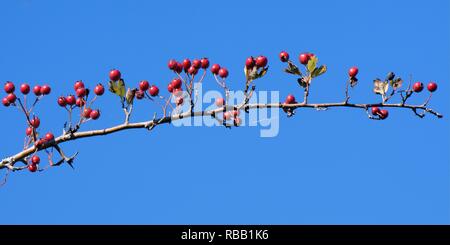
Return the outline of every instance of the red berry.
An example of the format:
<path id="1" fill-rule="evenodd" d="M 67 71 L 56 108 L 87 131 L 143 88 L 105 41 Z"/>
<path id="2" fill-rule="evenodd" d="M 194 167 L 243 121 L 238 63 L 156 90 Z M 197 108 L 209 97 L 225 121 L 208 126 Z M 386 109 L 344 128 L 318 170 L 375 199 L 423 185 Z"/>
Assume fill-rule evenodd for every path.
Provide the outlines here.
<path id="1" fill-rule="evenodd" d="M 348 72 L 348 73 L 350 77 L 354 77 L 358 74 L 358 70 L 359 71 L 357 67 L 351 67 Z"/>
<path id="2" fill-rule="evenodd" d="M 65 97 L 62 96 L 58 98 L 57 102 L 59 106 L 64 107 L 68 104 L 67 103 Z"/>
<path id="3" fill-rule="evenodd" d="M 253 68 L 255 64 L 255 61 L 253 57 L 251 56 L 247 58 L 245 64 L 246 68 L 249 69 Z"/>
<path id="4" fill-rule="evenodd" d="M 229 120 L 231 117 L 231 112 L 229 111 L 227 111 L 223 113 L 223 119 L 225 120 Z"/>
<path id="5" fill-rule="evenodd" d="M 15 102 L 17 98 L 15 94 L 13 93 L 11 93 L 6 96 L 8 97 L 6 97 L 11 104 L 15 103 Z"/>
<path id="6" fill-rule="evenodd" d="M 159 93 L 159 88 L 157 86 L 153 85 L 152 85 L 149 90 L 149 94 L 153 97 L 158 95 Z"/>
<path id="7" fill-rule="evenodd" d="M 100 113 L 99 110 L 92 110 L 89 115 L 91 119 L 96 120 L 100 117 Z M 141 90 L 140 92 L 143 94 Z"/>
<path id="8" fill-rule="evenodd" d="M 169 60 L 168 64 L 168 68 L 171 70 L 175 70 L 177 66 L 177 61 L 173 59 L 172 59 L 170 60 Z"/>
<path id="9" fill-rule="evenodd" d="M 65 99 L 68 105 L 72 105 L 71 106 L 75 104 L 76 103 L 76 99 L 74 95 L 70 95 L 65 98 Z"/>
<path id="10" fill-rule="evenodd" d="M 176 105 L 178 106 L 182 105 L 184 101 L 183 97 L 177 97 L 176 100 Z"/>
<path id="11" fill-rule="evenodd" d="M 236 126 L 240 126 L 242 124 L 242 120 L 238 117 L 235 117 L 234 120 L 234 125 Z"/>
<path id="12" fill-rule="evenodd" d="M 5 83 L 4 88 L 5 92 L 8 93 L 13 93 L 15 91 L 15 87 L 14 83 L 13 83 L 9 81 Z"/>
<path id="13" fill-rule="evenodd" d="M 183 69 L 183 64 L 181 63 L 177 63 L 177 65 L 174 71 L 177 73 L 181 73 Z"/>
<path id="14" fill-rule="evenodd" d="M 31 164 L 27 166 L 28 170 L 31 172 L 36 172 L 38 167 L 37 166 L 36 164 Z"/>
<path id="15" fill-rule="evenodd" d="M 167 88 L 170 94 L 171 93 L 172 93 L 174 88 L 172 83 L 169 83 Z"/>
<path id="16" fill-rule="evenodd" d="M 40 160 L 39 156 L 35 155 L 31 158 L 31 160 L 32 164 L 36 165 L 40 163 Z"/>
<path id="17" fill-rule="evenodd" d="M 104 91 L 104 86 L 101 84 L 97 84 L 97 85 L 94 89 L 94 93 L 98 96 L 99 96 L 103 95 L 105 90 Z"/>
<path id="18" fill-rule="evenodd" d="M 422 91 L 424 87 L 423 83 L 419 82 L 417 82 L 413 84 L 413 91 L 417 93 L 418 93 Z"/>
<path id="19" fill-rule="evenodd" d="M 256 65 L 258 68 L 263 67 L 265 67 L 267 65 L 268 61 L 266 57 L 264 56 L 260 56 L 256 58 Z"/>
<path id="20" fill-rule="evenodd" d="M 80 88 L 85 88 L 85 86 L 83 82 L 81 81 L 77 81 L 76 83 L 75 81 L 74 88 L 75 91 Z"/>
<path id="21" fill-rule="evenodd" d="M 183 92 L 182 88 L 174 88 L 173 91 L 173 95 L 177 97 L 181 96 L 183 93 Z"/>
<path id="22" fill-rule="evenodd" d="M 33 128 L 32 127 L 28 127 L 26 130 L 26 134 L 27 136 L 31 136 L 33 132 Z"/>
<path id="23" fill-rule="evenodd" d="M 206 58 L 202 58 L 201 61 L 201 68 L 203 69 L 207 69 L 209 66 L 209 60 Z"/>
<path id="24" fill-rule="evenodd" d="M 215 101 L 216 106 L 219 107 L 223 106 L 225 102 L 223 98 L 217 98 Z"/>
<path id="25" fill-rule="evenodd" d="M 212 73 L 216 75 L 220 72 L 219 71 L 221 68 L 219 64 L 214 64 L 213 66 L 212 64 L 211 71 Z"/>
<path id="26" fill-rule="evenodd" d="M 311 58 L 315 56 L 316 55 L 312 53 L 308 53 L 309 58 Z"/>
<path id="27" fill-rule="evenodd" d="M 382 119 L 386 119 L 387 118 L 389 114 L 388 110 L 380 110 L 379 115 L 380 118 Z"/>
<path id="28" fill-rule="evenodd" d="M 86 96 L 86 89 L 84 88 L 78 88 L 76 91 L 76 96 L 78 97 L 82 97 Z"/>
<path id="29" fill-rule="evenodd" d="M 196 75 L 198 73 L 198 69 L 193 66 L 191 66 L 188 70 L 187 72 L 191 75 Z"/>
<path id="30" fill-rule="evenodd" d="M 150 86 L 148 81 L 144 80 L 139 83 L 139 88 L 141 91 L 145 91 L 148 90 L 149 86 Z"/>
<path id="31" fill-rule="evenodd" d="M 371 108 L 371 111 L 372 115 L 378 115 L 380 113 L 380 109 L 377 107 L 375 106 Z"/>
<path id="32" fill-rule="evenodd" d="M 182 84 L 182 83 L 181 79 L 177 78 L 176 78 L 172 80 L 171 84 L 173 88 L 180 88 Z"/>
<path id="33" fill-rule="evenodd" d="M 35 141 L 34 145 L 36 148 L 40 148 L 45 144 L 45 140 L 44 139 L 40 139 L 40 140 Z"/>
<path id="34" fill-rule="evenodd" d="M 43 85 L 41 88 L 41 94 L 46 95 L 50 94 L 51 90 L 51 87 L 48 85 Z"/>
<path id="35" fill-rule="evenodd" d="M 308 62 L 310 58 L 310 55 L 307 53 L 303 53 L 299 55 L 299 60 L 301 64 L 306 65 Z"/>
<path id="36" fill-rule="evenodd" d="M 77 98 L 76 101 L 76 106 L 81 107 L 83 107 L 85 104 L 85 100 L 82 98 Z"/>
<path id="37" fill-rule="evenodd" d="M 30 86 L 27 84 L 25 83 L 21 85 L 20 88 L 21 93 L 25 95 L 29 93 L 30 91 Z"/>
<path id="38" fill-rule="evenodd" d="M 289 55 L 286 51 L 282 51 L 281 53 L 280 51 L 279 57 L 282 62 L 287 62 L 289 59 Z"/>
<path id="39" fill-rule="evenodd" d="M 433 92 L 437 90 L 437 84 L 435 82 L 431 82 L 427 85 L 427 89 L 431 92 Z"/>
<path id="40" fill-rule="evenodd" d="M 226 78 L 228 75 L 228 70 L 225 68 L 221 68 L 219 71 L 219 76 L 223 78 Z"/>
<path id="41" fill-rule="evenodd" d="M 285 104 L 292 104 L 296 103 L 296 101 L 295 97 L 291 94 L 290 94 L 286 97 Z"/>
<path id="42" fill-rule="evenodd" d="M 233 117 L 235 117 L 235 118 L 239 116 L 240 112 L 239 110 L 233 110 L 232 113 Z"/>
<path id="43" fill-rule="evenodd" d="M 40 96 L 42 94 L 41 91 L 41 86 L 38 85 L 34 86 L 33 91 L 33 92 L 36 96 Z"/>
<path id="44" fill-rule="evenodd" d="M 83 110 L 83 114 L 82 114 L 84 118 L 89 118 L 92 111 L 92 109 L 90 108 L 86 108 Z"/>
<path id="45" fill-rule="evenodd" d="M 2 104 L 6 107 L 10 106 L 10 103 L 8 99 L 6 98 L 8 97 L 4 97 L 2 100 Z"/>
<path id="46" fill-rule="evenodd" d="M 197 59 L 194 59 L 192 63 L 192 65 L 195 69 L 199 69 L 201 66 L 201 61 Z"/>
<path id="47" fill-rule="evenodd" d="M 53 141 L 54 139 L 54 135 L 53 134 L 49 132 L 49 134 L 48 132 L 45 136 L 45 140 L 48 141 Z"/>
<path id="48" fill-rule="evenodd" d="M 31 126 L 34 128 L 38 128 L 40 125 L 40 120 L 39 118 L 35 116 L 30 122 Z"/>
<path id="49" fill-rule="evenodd" d="M 182 64 L 185 71 L 186 71 L 191 67 L 191 63 L 189 59 L 187 59 L 187 58 L 183 60 Z"/>
<path id="50" fill-rule="evenodd" d="M 115 69 L 114 69 L 110 71 L 109 76 L 110 80 L 115 81 L 119 81 L 117 80 L 121 79 L 121 72 L 119 70 Z"/>
<path id="51" fill-rule="evenodd" d="M 140 91 L 136 91 L 135 95 L 136 99 L 140 100 L 143 99 L 145 94 L 144 91 L 138 90 Z"/>

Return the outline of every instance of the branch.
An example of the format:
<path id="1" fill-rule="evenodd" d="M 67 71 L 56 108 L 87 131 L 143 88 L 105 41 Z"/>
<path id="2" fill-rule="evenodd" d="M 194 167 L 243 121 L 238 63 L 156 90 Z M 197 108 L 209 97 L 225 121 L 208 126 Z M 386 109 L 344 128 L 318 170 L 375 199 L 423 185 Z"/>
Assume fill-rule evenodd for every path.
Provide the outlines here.
<path id="1" fill-rule="evenodd" d="M 0 161 L 0 169 L 7 168 L 13 170 L 20 170 L 14 167 L 15 162 L 24 162 L 27 157 L 39 151 L 52 147 L 59 149 L 58 145 L 62 143 L 79 139 L 84 138 L 106 135 L 129 129 L 137 129 L 141 128 L 152 129 L 156 126 L 162 124 L 168 124 L 174 121 L 189 117 L 196 117 L 211 116 L 213 117 L 217 114 L 224 111 L 224 109 L 229 110 L 235 109 L 240 110 L 271 108 L 291 109 L 293 110 L 299 108 L 326 109 L 336 107 L 358 108 L 367 111 L 368 108 L 376 106 L 381 108 L 382 107 L 409 109 L 415 113 L 420 110 L 433 115 L 441 119 L 444 116 L 424 105 L 413 105 L 400 103 L 396 104 L 385 104 L 381 103 L 367 104 L 356 104 L 344 102 L 340 103 L 325 103 L 309 104 L 305 103 L 287 104 L 278 103 L 264 104 L 247 104 L 243 107 L 239 107 L 234 105 L 227 105 L 223 107 L 208 111 L 186 112 L 177 114 L 170 116 L 166 116 L 148 121 L 132 123 L 125 122 L 125 123 L 108 128 L 97 130 L 78 132 L 62 135 L 56 138 L 52 144 L 46 144 L 39 148 L 32 146 L 14 155 Z M 73 157 L 67 158 L 61 151 L 60 154 L 65 161 L 72 161 Z"/>

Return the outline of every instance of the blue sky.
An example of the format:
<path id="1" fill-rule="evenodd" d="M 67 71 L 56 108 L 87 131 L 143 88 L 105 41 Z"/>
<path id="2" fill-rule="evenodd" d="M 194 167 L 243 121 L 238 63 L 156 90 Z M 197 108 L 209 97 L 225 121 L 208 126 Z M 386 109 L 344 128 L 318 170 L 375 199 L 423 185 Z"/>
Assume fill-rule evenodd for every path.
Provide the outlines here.
<path id="1" fill-rule="evenodd" d="M 80 151 L 74 172 L 66 166 L 35 174 L 24 171 L 11 175 L 6 186 L 0 189 L 0 201 L 4 211 L 0 219 L 1 224 L 317 224 L 449 224 L 450 218 L 449 117 L 439 120 L 431 116 L 420 119 L 409 111 L 392 109 L 387 121 L 368 120 L 364 112 L 357 110 L 333 109 L 325 112 L 300 110 L 290 119 L 281 114 L 280 131 L 276 138 L 259 138 L 259 127 L 245 127 L 229 130 L 222 128 L 160 126 L 150 133 L 143 131 L 127 131 L 108 136 L 81 140 L 63 145 L 66 152 Z M 106 80 L 110 68 L 119 68 L 130 85 L 145 79 L 164 88 L 173 75 L 166 67 L 168 59 L 199 58 L 204 56 L 229 68 L 231 89 L 241 89 L 243 80 L 242 67 L 246 56 L 264 54 L 269 58 L 270 73 L 258 82 L 259 90 L 278 90 L 283 99 L 289 92 L 301 97 L 302 91 L 290 76 L 282 72 L 283 65 L 278 59 L 278 52 L 286 49 L 294 59 L 303 51 L 314 52 L 328 67 L 328 72 L 315 81 L 310 98 L 312 102 L 341 102 L 348 68 L 356 64 L 360 69 L 359 84 L 352 92 L 352 102 L 377 102 L 379 98 L 371 92 L 373 79 L 392 71 L 408 80 L 410 73 L 414 80 L 438 82 L 439 87 L 430 105 L 446 116 L 450 115 L 448 104 L 450 74 L 450 3 L 445 1 L 320 1 L 247 1 L 243 2 L 179 1 L 21 1 L 1 2 L 0 76 L 2 81 L 49 83 L 53 88 L 52 94 L 37 107 L 41 120 L 41 130 L 59 133 L 66 118 L 64 111 L 56 105 L 56 97 L 72 91 L 73 82 L 82 78 L 90 87 Z M 1 158 L 19 151 L 23 143 L 25 122 L 17 110 L 1 107 Z M 101 120 L 86 124 L 85 129 L 108 127 L 123 121 L 123 115 L 116 98 L 109 94 L 97 102 L 102 114 Z M 157 107 L 148 103 L 136 105 L 134 120 L 148 120 Z M 205 81 L 205 89 L 218 89 L 209 75 Z M 412 98 L 411 102 L 420 103 L 426 98 L 425 93 Z"/>

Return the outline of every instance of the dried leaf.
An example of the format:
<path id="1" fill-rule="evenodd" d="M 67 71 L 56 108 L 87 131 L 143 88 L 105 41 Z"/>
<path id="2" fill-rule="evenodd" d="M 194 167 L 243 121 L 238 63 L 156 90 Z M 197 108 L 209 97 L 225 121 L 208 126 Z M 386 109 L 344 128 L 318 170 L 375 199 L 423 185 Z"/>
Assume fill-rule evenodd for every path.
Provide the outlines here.
<path id="1" fill-rule="evenodd" d="M 400 78 L 396 78 L 395 80 L 391 80 L 390 83 L 391 87 L 392 85 L 393 90 L 397 90 L 398 89 L 402 86 L 403 80 Z"/>
<path id="2" fill-rule="evenodd" d="M 379 79 L 375 79 L 374 82 L 374 90 L 373 88 L 374 93 L 382 95 L 385 95 L 388 90 L 389 87 L 388 82 L 384 82 Z"/>
<path id="3" fill-rule="evenodd" d="M 358 81 L 359 80 L 355 77 L 351 77 L 350 80 L 350 85 L 352 88 L 356 86 Z"/>
<path id="4" fill-rule="evenodd" d="M 284 70 L 285 72 L 290 74 L 297 75 L 301 76 L 302 74 L 299 68 L 294 64 L 290 61 L 288 61 L 288 67 Z"/>
<path id="5" fill-rule="evenodd" d="M 306 88 L 307 84 L 307 82 L 306 82 L 304 77 L 300 78 L 297 79 L 298 84 L 304 88 Z"/>

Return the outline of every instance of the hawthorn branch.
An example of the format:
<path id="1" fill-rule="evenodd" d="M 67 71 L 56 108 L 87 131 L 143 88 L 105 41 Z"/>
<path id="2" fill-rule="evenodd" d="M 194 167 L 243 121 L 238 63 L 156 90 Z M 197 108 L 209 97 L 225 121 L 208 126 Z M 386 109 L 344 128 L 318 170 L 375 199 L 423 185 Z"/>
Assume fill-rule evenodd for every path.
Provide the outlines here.
<path id="1" fill-rule="evenodd" d="M 53 146 L 60 154 L 64 161 L 72 161 L 76 154 L 71 157 L 66 157 L 62 151 L 58 151 L 59 147 L 58 145 L 62 143 L 89 137 L 102 136 L 130 129 L 141 129 L 139 128 L 152 129 L 158 125 L 165 124 L 169 124 L 173 121 L 189 117 L 196 117 L 211 116 L 213 117 L 217 114 L 224 111 L 224 109 L 229 110 L 235 109 L 240 110 L 271 108 L 289 109 L 292 110 L 300 108 L 309 108 L 316 109 L 320 108 L 327 109 L 335 107 L 354 108 L 365 110 L 367 112 L 368 108 L 376 106 L 379 107 L 385 107 L 405 109 L 409 109 L 416 113 L 418 109 L 442 119 L 443 115 L 434 110 L 423 105 L 416 105 L 399 103 L 391 104 L 378 103 L 368 104 L 362 104 L 342 102 L 340 103 L 323 103 L 309 104 L 305 103 L 287 104 L 280 103 L 260 104 L 247 104 L 241 108 L 234 105 L 226 105 L 223 107 L 207 111 L 186 112 L 180 113 L 170 116 L 165 116 L 157 119 L 155 118 L 149 121 L 130 123 L 125 122 L 119 125 L 108 128 L 96 130 L 76 132 L 62 135 L 56 138 L 52 144 L 46 144 L 39 148 L 34 145 L 14 155 L 0 161 L 0 169 L 7 168 L 14 171 L 23 169 L 14 167 L 15 162 L 26 162 L 26 158 L 38 151 L 44 150 Z"/>

